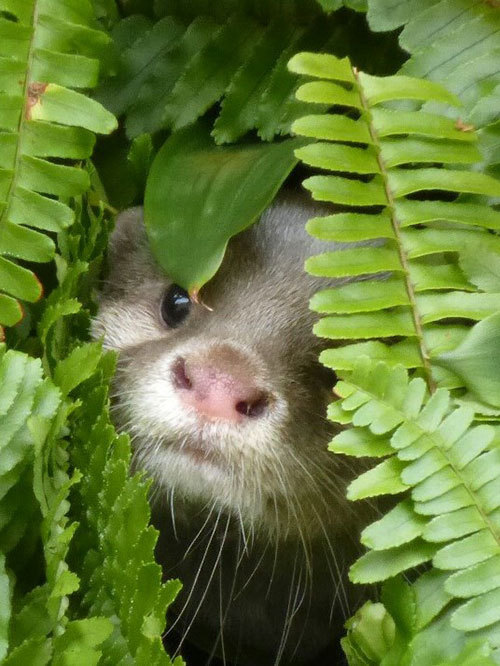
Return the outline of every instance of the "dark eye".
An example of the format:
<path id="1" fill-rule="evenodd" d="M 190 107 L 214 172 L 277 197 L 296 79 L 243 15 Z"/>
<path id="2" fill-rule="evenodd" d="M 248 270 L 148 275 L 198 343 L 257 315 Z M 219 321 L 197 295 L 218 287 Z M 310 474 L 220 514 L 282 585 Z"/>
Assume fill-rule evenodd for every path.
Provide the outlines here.
<path id="1" fill-rule="evenodd" d="M 169 287 L 164 296 L 161 305 L 161 315 L 165 323 L 171 328 L 176 328 L 186 319 L 191 307 L 191 302 L 188 294 L 184 289 L 174 284 Z"/>

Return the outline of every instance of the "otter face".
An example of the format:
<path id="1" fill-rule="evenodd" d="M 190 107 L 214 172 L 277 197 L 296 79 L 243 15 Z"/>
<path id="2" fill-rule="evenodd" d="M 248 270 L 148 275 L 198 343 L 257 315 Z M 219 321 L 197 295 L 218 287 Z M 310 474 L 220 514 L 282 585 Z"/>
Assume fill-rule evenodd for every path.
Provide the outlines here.
<path id="1" fill-rule="evenodd" d="M 145 469 L 154 479 L 157 497 L 174 497 L 236 515 L 245 527 L 262 529 L 280 539 L 299 529 L 314 532 L 326 521 L 331 525 L 343 520 L 345 503 L 344 494 L 346 474 L 339 459 L 326 452 L 333 431 L 324 416 L 335 378 L 316 361 L 323 344 L 312 333 L 314 316 L 307 307 L 310 296 L 325 283 L 306 275 L 302 267 L 306 257 L 325 250 L 325 244 L 312 240 L 303 229 L 307 219 L 319 211 L 296 196 L 281 198 L 265 213 L 259 223 L 231 240 L 221 270 L 201 291 L 202 304 L 191 304 L 184 291 L 169 281 L 151 257 L 143 229 L 141 208 L 124 212 L 118 220 L 110 247 L 110 272 L 102 294 L 100 312 L 93 325 L 93 336 L 104 339 L 104 347 L 120 351 L 114 390 L 118 425 L 131 432 L 136 466 Z"/>

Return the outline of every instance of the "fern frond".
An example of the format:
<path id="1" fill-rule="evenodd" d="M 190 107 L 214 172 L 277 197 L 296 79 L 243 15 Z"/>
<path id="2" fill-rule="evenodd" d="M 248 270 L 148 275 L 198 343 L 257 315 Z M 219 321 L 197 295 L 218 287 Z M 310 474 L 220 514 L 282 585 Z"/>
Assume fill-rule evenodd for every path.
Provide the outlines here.
<path id="1" fill-rule="evenodd" d="M 355 209 L 308 221 L 308 231 L 323 240 L 376 241 L 369 247 L 350 248 L 309 258 L 305 268 L 314 275 L 348 279 L 364 275 L 363 281 L 319 292 L 312 300 L 312 309 L 329 315 L 316 324 L 316 334 L 333 339 L 352 340 L 403 337 L 397 344 L 385 344 L 380 341 L 360 342 L 324 352 L 320 360 L 336 369 L 351 369 L 360 353 L 369 353 L 370 357 L 422 370 L 429 386 L 442 385 L 450 388 L 460 386 L 462 381 L 450 372 L 430 366 L 435 357 L 459 343 L 468 330 L 464 324 L 450 326 L 450 319 L 480 320 L 499 311 L 500 289 L 493 293 L 483 293 L 466 278 L 458 263 L 458 252 L 474 243 L 482 250 L 500 254 L 500 239 L 486 231 L 500 228 L 500 214 L 478 202 L 414 200 L 411 195 L 428 196 L 431 191 L 500 196 L 500 183 L 488 175 L 466 170 L 464 166 L 480 159 L 474 132 L 464 131 L 447 117 L 422 111 L 404 111 L 386 107 L 387 102 L 410 99 L 455 104 L 457 99 L 436 83 L 402 76 L 378 78 L 356 71 L 347 59 L 341 60 L 328 55 L 300 53 L 288 63 L 293 71 L 318 79 L 304 84 L 296 93 L 300 99 L 350 107 L 357 119 L 336 112 L 307 116 L 293 123 L 295 133 L 319 140 L 295 152 L 305 163 L 340 175 L 317 175 L 303 182 L 314 198 Z M 427 166 L 439 160 L 440 166 Z"/>
<path id="2" fill-rule="evenodd" d="M 150 511 L 147 499 L 148 482 L 138 475 L 131 476 L 129 469 L 131 450 L 128 436 L 116 434 L 109 415 L 109 384 L 114 368 L 114 358 L 103 354 L 98 343 L 75 344 L 74 329 L 87 331 L 89 322 L 88 310 L 94 307 L 91 290 L 85 288 L 94 266 L 102 261 L 111 222 L 103 208 L 99 211 L 84 202 L 77 206 L 77 218 L 74 224 L 60 235 L 62 281 L 48 298 L 37 332 L 44 345 L 44 366 L 72 406 L 65 423 L 71 432 L 71 447 L 68 452 L 71 465 L 83 475 L 80 482 L 72 488 L 70 516 L 80 525 L 72 540 L 69 559 L 80 580 L 80 599 L 69 598 L 72 616 L 87 618 L 100 617 L 113 618 L 113 631 L 100 647 L 102 663 L 171 664 L 161 642 L 167 606 L 174 598 L 179 585 L 176 581 L 162 584 L 161 567 L 153 561 L 157 533 L 149 524 Z"/>
<path id="3" fill-rule="evenodd" d="M 36 510 L 34 503 L 26 501 L 31 493 L 31 479 L 26 472 L 28 465 L 33 463 L 33 455 L 34 441 L 29 429 L 30 415 L 37 417 L 44 408 L 44 392 L 40 360 L 31 359 L 20 352 L 6 351 L 0 347 L 0 429 L 2 434 L 0 448 L 0 502 L 2 519 L 0 521 L 0 548 L 3 553 L 8 553 L 17 545 Z M 50 411 L 50 400 L 46 406 Z M 24 505 L 23 511 L 18 510 Z"/>
<path id="4" fill-rule="evenodd" d="M 116 620 L 113 633 L 102 647 L 104 663 L 115 664 L 128 660 L 141 664 L 172 664 L 162 645 L 161 634 L 165 621 L 165 610 L 174 599 L 180 587 L 179 581 L 161 582 L 161 567 L 153 561 L 153 552 L 157 537 L 157 531 L 149 525 L 150 511 L 147 499 L 147 484 L 139 475 L 129 476 L 131 450 L 128 436 L 116 434 L 108 415 L 108 394 L 103 382 L 108 364 L 105 359 L 94 379 L 95 387 L 90 392 L 87 385 L 85 409 L 79 409 L 76 415 L 74 434 L 74 459 L 84 476 L 76 494 L 77 502 L 85 509 L 81 516 L 81 535 L 75 540 L 79 555 L 83 588 L 85 592 L 83 607 L 89 615 L 115 616 Z"/>
<path id="5" fill-rule="evenodd" d="M 81 476 L 76 471 L 70 479 L 67 473 L 67 457 L 60 431 L 70 408 L 69 403 L 63 404 L 61 393 L 50 380 L 43 379 L 40 361 L 19 352 L 8 351 L 0 360 L 0 376 L 2 448 L 0 478 L 1 496 L 0 545 L 2 569 L 6 558 L 10 581 L 2 576 L 2 599 L 0 657 L 5 664 L 44 663 L 63 664 L 76 652 L 89 663 L 96 663 L 101 653 L 95 649 L 112 631 L 111 621 L 104 617 L 70 622 L 67 615 L 68 597 L 79 588 L 79 578 L 67 565 L 67 552 L 77 525 L 67 517 L 69 489 Z M 15 574 L 25 565 L 31 550 L 30 544 L 40 535 L 45 558 L 45 582 L 23 598 L 8 589 L 16 585 Z"/>
<path id="6" fill-rule="evenodd" d="M 329 415 L 334 421 L 341 412 L 340 422 L 352 424 L 356 429 L 343 431 L 333 439 L 330 448 L 333 452 L 359 456 L 385 457 L 383 461 L 354 480 L 348 490 L 348 498 L 355 500 L 385 494 L 398 494 L 408 491 L 410 497 L 401 501 L 383 517 L 362 531 L 361 542 L 371 549 L 351 567 L 350 576 L 354 582 L 374 582 L 387 579 L 413 566 L 432 560 L 433 566 L 445 574 L 441 579 L 446 604 L 451 598 L 460 599 L 451 616 L 451 625 L 460 630 L 469 631 L 492 627 L 500 622 L 500 568 L 500 430 L 489 425 L 474 425 L 474 411 L 468 406 L 455 406 L 447 390 L 439 389 L 430 396 L 422 378 L 409 379 L 407 372 L 400 366 L 392 367 L 363 358 L 345 380 L 337 383 L 335 391 L 343 399 L 334 405 Z"/>
<path id="7" fill-rule="evenodd" d="M 152 26 L 144 17 L 131 16 L 118 23 L 113 32 L 116 49 L 119 53 L 117 76 L 106 81 L 97 92 L 97 98 L 116 115 L 126 115 L 125 128 L 130 138 L 165 128 L 177 130 L 194 122 L 216 103 L 221 102 L 220 112 L 214 123 L 212 135 L 217 144 L 232 142 L 254 129 L 263 140 L 272 140 L 274 136 L 289 133 L 291 122 L 305 113 L 308 106 L 294 96 L 299 78 L 287 69 L 287 61 L 297 51 L 314 48 L 357 54 L 369 64 L 365 51 L 358 48 L 360 38 L 370 42 L 370 33 L 357 15 L 323 15 L 319 4 L 294 2 L 284 7 L 280 2 L 263 4 L 227 2 L 225 12 L 218 6 L 207 6 L 204 13 L 197 4 L 198 16 L 187 7 L 167 6 L 167 14 Z M 319 104 L 318 109 L 323 110 L 325 105 Z"/>
<path id="8" fill-rule="evenodd" d="M 47 262 L 55 255 L 54 241 L 43 231 L 56 232 L 72 223 L 72 210 L 61 200 L 80 194 L 89 187 L 88 175 L 77 166 L 53 162 L 51 158 L 74 161 L 84 159 L 91 154 L 94 142 L 93 132 L 109 133 L 117 125 L 114 117 L 97 103 L 71 88 L 88 88 L 96 85 L 99 65 L 98 58 L 110 39 L 94 25 L 93 10 L 89 0 L 28 0 L 19 4 L 3 0 L 0 4 L 0 68 L 2 72 L 0 88 L 0 258 L 0 324 L 13 325 L 22 317 L 22 309 L 17 299 L 33 302 L 41 296 L 42 288 L 34 274 L 18 261 Z"/>
<path id="9" fill-rule="evenodd" d="M 430 79 L 441 83 L 458 96 L 464 106 L 458 111 L 451 112 L 454 117 L 460 117 L 464 124 L 472 124 L 477 128 L 483 128 L 479 133 L 479 142 L 483 152 L 488 152 L 489 136 L 491 131 L 498 133 L 498 126 L 500 102 L 500 49 L 498 38 L 500 19 L 498 8 L 494 2 L 471 3 L 460 0 L 423 0 L 419 2 L 404 0 L 388 11 L 384 0 L 370 0 L 367 17 L 371 30 L 390 30 L 404 25 L 399 37 L 399 43 L 411 56 L 399 71 L 403 74 Z M 500 157 L 499 145 L 497 140 L 489 155 L 485 154 L 485 166 L 498 164 Z M 427 102 L 424 108 L 435 112 L 439 107 L 433 102 Z"/>

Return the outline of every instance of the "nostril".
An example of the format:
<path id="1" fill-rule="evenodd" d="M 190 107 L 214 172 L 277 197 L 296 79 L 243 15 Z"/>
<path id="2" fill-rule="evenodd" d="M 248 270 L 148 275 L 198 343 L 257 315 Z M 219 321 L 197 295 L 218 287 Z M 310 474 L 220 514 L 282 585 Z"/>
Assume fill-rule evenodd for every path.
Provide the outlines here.
<path id="1" fill-rule="evenodd" d="M 188 390 L 192 388 L 192 382 L 188 375 L 185 361 L 182 357 L 176 360 L 173 366 L 172 371 L 173 382 L 176 387 L 179 388 Z"/>
<path id="2" fill-rule="evenodd" d="M 263 396 L 253 401 L 242 401 L 238 402 L 235 406 L 235 410 L 239 413 L 246 416 L 253 418 L 261 416 L 266 410 L 268 406 L 269 401 L 267 396 Z"/>

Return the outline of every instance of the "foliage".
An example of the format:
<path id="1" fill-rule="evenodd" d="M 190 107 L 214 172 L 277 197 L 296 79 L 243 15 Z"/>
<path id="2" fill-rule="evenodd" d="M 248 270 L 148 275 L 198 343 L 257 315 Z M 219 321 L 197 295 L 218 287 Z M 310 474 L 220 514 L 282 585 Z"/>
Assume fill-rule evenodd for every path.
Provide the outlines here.
<path id="1" fill-rule="evenodd" d="M 0 324 L 13 325 L 22 318 L 22 309 L 17 299 L 36 301 L 42 295 L 42 286 L 32 271 L 18 264 L 17 259 L 33 262 L 47 262 L 54 257 L 55 247 L 51 237 L 41 232 L 57 232 L 70 225 L 73 219 L 71 208 L 53 197 L 65 198 L 81 194 L 90 186 L 85 169 L 64 163 L 57 163 L 48 159 L 80 160 L 91 156 L 94 144 L 94 132 L 108 133 L 116 127 L 116 119 L 97 103 L 71 88 L 87 88 L 97 85 L 99 59 L 110 38 L 97 26 L 89 0 L 60 3 L 55 0 L 28 0 L 22 3 L 0 2 L 0 11 L 9 12 L 0 15 L 0 66 L 2 70 L 0 101 L 0 203 L 0 280 L 2 291 L 0 295 Z M 79 53 L 73 53 L 76 44 Z"/>
<path id="2" fill-rule="evenodd" d="M 310 258 L 308 268 L 316 274 L 338 277 L 345 284 L 316 294 L 311 305 L 324 316 L 315 329 L 343 345 L 323 353 L 322 360 L 342 376 L 329 417 L 349 427 L 330 446 L 337 453 L 377 459 L 373 466 L 350 485 L 351 499 L 389 495 L 397 504 L 362 534 L 367 551 L 350 570 L 353 581 L 384 582 L 380 602 L 368 602 L 349 620 L 343 645 L 351 666 L 358 664 L 472 666 L 500 663 L 499 573 L 499 323 L 498 168 L 500 158 L 498 10 L 496 0 L 400 0 L 389 10 L 383 0 L 254 0 L 213 2 L 105 0 L 0 0 L 0 325 L 20 324 L 6 332 L 9 350 L 0 350 L 0 654 L 4 664 L 61 664 L 171 663 L 161 644 L 165 610 L 176 594 L 178 582 L 163 583 L 152 555 L 157 534 L 148 526 L 147 483 L 139 476 L 129 476 L 130 445 L 126 435 L 117 435 L 109 419 L 109 385 L 115 361 L 88 339 L 89 318 L 95 311 L 94 289 L 112 223 L 107 195 L 118 208 L 141 200 L 150 164 L 159 150 L 149 187 L 155 196 L 166 186 L 154 172 L 198 157 L 187 153 L 187 137 L 199 139 L 210 155 L 230 155 L 238 162 L 255 149 L 266 164 L 289 150 L 282 138 L 293 130 L 317 141 L 300 147 L 296 156 L 320 173 L 305 182 L 316 198 L 334 203 L 330 217 L 309 221 L 308 230 L 319 238 L 356 244 L 335 254 Z M 267 179 L 262 169 L 250 170 L 256 201 L 235 200 L 239 218 L 216 239 L 209 232 L 203 192 L 174 190 L 200 214 L 200 244 L 217 248 L 194 279 L 192 260 L 178 279 L 195 288 L 213 274 L 227 238 L 253 220 L 279 186 L 292 161 L 288 153 Z M 229 191 L 246 180 L 233 172 L 222 190 L 209 186 L 225 213 Z M 110 140 L 100 137 L 116 127 L 115 115 L 124 121 Z M 258 148 L 257 138 L 275 143 Z M 336 55 L 307 55 L 307 49 Z"/>
<path id="3" fill-rule="evenodd" d="M 456 406 L 446 389 L 439 389 L 429 396 L 422 377 L 409 380 L 407 372 L 400 366 L 392 368 L 364 357 L 345 381 L 338 382 L 335 391 L 343 399 L 330 407 L 330 418 L 356 426 L 337 435 L 329 446 L 333 452 L 355 456 L 367 456 L 384 459 L 352 482 L 348 490 L 348 498 L 355 500 L 386 494 L 404 496 L 390 511 L 363 531 L 360 541 L 370 549 L 350 569 L 352 581 L 368 583 L 390 579 L 411 567 L 433 560 L 433 570 L 422 575 L 411 587 L 401 582 L 404 590 L 396 595 L 401 605 L 406 595 L 405 608 L 392 613 L 394 620 L 399 622 L 403 611 L 412 615 L 411 639 L 404 649 L 406 662 L 402 660 L 401 646 L 393 647 L 402 663 L 419 663 L 413 655 L 414 645 L 422 641 L 421 633 L 432 633 L 435 618 L 442 622 L 441 612 L 446 609 L 446 620 L 440 630 L 454 644 L 445 657 L 454 659 L 466 639 L 460 632 L 467 632 L 467 645 L 477 645 L 498 656 L 500 652 L 499 629 L 500 506 L 498 492 L 498 479 L 500 475 L 500 430 L 490 425 L 473 425 L 474 412 L 469 406 Z M 370 612 L 387 625 L 383 612 L 369 605 Z M 355 622 L 350 640 L 359 642 L 359 628 Z M 390 663 L 385 650 L 374 663 Z M 368 622 L 366 608 L 359 622 Z"/>
<path id="4" fill-rule="evenodd" d="M 317 293 L 310 304 L 314 310 L 329 315 L 316 324 L 316 334 L 338 340 L 371 339 L 367 342 L 355 342 L 323 353 L 322 362 L 336 369 L 351 369 L 361 352 L 392 364 L 421 369 L 429 386 L 441 385 L 456 389 L 469 381 L 434 365 L 443 353 L 457 346 L 465 337 L 469 328 L 455 320 L 481 320 L 498 312 L 500 292 L 484 291 L 469 281 L 459 265 L 459 252 L 465 247 L 498 255 L 500 246 L 497 236 L 487 232 L 500 228 L 500 214 L 482 203 L 440 199 L 435 200 L 408 198 L 416 193 L 445 192 L 500 196 L 500 183 L 490 176 L 463 168 L 480 158 L 473 132 L 438 114 L 389 108 L 387 104 L 399 99 L 434 100 L 455 104 L 459 101 L 438 84 L 402 76 L 378 78 L 354 70 L 349 62 L 328 55 L 297 54 L 289 64 L 294 71 L 320 78 L 300 86 L 296 94 L 302 99 L 314 101 L 321 99 L 356 110 L 356 120 L 336 113 L 307 115 L 293 124 L 294 132 L 320 140 L 296 151 L 307 164 L 344 175 L 315 175 L 303 182 L 315 199 L 344 205 L 346 212 L 308 221 L 309 232 L 321 239 L 372 242 L 369 247 L 353 247 L 309 258 L 306 268 L 315 275 L 350 279 L 361 276 L 365 279 Z M 495 405 L 499 395 L 493 392 L 487 399 Z M 374 338 L 391 338 L 389 345 Z M 393 344 L 394 335 L 401 339 Z"/>
<path id="5" fill-rule="evenodd" d="M 294 52 L 310 47 L 328 50 L 333 47 L 338 54 L 353 53 L 365 67 L 369 61 L 354 45 L 354 38 L 361 35 L 370 42 L 370 37 L 361 19 L 354 15 L 325 17 L 312 2 L 290 2 L 286 10 L 288 21 L 283 21 L 283 4 L 275 1 L 256 8 L 250 3 L 229 2 L 227 7 L 212 3 L 199 3 L 197 8 L 168 4 L 168 13 L 155 23 L 143 15 L 128 16 L 115 24 L 112 33 L 117 52 L 117 74 L 99 88 L 97 98 L 117 116 L 125 114 L 125 128 L 130 138 L 146 132 L 155 132 L 162 128 L 179 129 L 195 121 L 217 102 L 222 100 L 220 111 L 214 123 L 212 134 L 217 143 L 234 142 L 251 129 L 256 129 L 261 139 L 270 140 L 277 134 L 288 133 L 291 121 L 301 115 L 306 107 L 293 96 L 298 78 L 287 70 L 286 63 Z"/>
<path id="6" fill-rule="evenodd" d="M 127 435 L 117 435 L 109 419 L 109 383 L 114 359 L 103 355 L 97 343 L 78 344 L 78 337 L 88 324 L 88 313 L 76 298 L 101 260 L 109 227 L 102 207 L 97 212 L 83 200 L 76 205 L 77 223 L 59 236 L 59 285 L 47 299 L 37 331 L 43 347 L 42 362 L 17 351 L 7 351 L 2 361 L 2 432 L 5 436 L 2 453 L 2 514 L 4 518 L 0 540 L 10 575 L 12 604 L 2 612 L 4 638 L 8 637 L 9 653 L 4 663 L 50 663 L 112 664 L 133 659 L 138 663 L 171 664 L 161 641 L 166 609 L 178 590 L 178 582 L 161 584 L 161 570 L 152 557 L 157 534 L 148 524 L 147 483 L 139 476 L 128 477 L 130 445 Z M 34 582 L 26 577 L 26 568 L 39 561 L 38 540 L 42 542 L 45 564 L 36 566 Z M 90 298 L 84 305 L 95 308 Z M 42 365 L 48 378 L 43 380 Z"/>
<path id="7" fill-rule="evenodd" d="M 379 79 L 359 71 L 347 60 L 324 54 L 301 53 L 288 63 L 292 70 L 314 78 L 297 89 L 299 100 L 332 104 L 329 114 L 311 114 L 293 123 L 295 133 L 319 140 L 295 151 L 304 162 L 325 172 L 303 182 L 315 198 L 342 206 L 341 212 L 308 221 L 308 229 L 314 236 L 327 241 L 356 241 L 355 245 L 309 259 L 305 266 L 312 274 L 343 279 L 338 287 L 318 292 L 311 301 L 311 308 L 327 315 L 315 325 L 317 335 L 345 342 L 342 347 L 325 351 L 320 359 L 343 377 L 334 390 L 343 399 L 329 406 L 329 419 L 352 427 L 335 436 L 329 448 L 337 454 L 384 459 L 352 482 L 347 493 L 351 500 L 404 494 L 388 513 L 364 530 L 360 540 L 369 550 L 349 569 L 352 582 L 372 583 L 386 580 L 384 605 L 367 603 L 347 625 L 348 635 L 342 642 L 350 664 L 419 664 L 425 654 L 425 664 L 497 663 L 500 658 L 500 516 L 499 512 L 500 454 L 498 426 L 475 423 L 475 410 L 494 423 L 500 401 L 500 375 L 496 361 L 500 295 L 495 275 L 498 255 L 498 212 L 485 204 L 500 195 L 500 185 L 491 175 L 467 169 L 466 165 L 481 160 L 472 127 L 436 112 L 444 104 L 459 105 L 459 100 L 437 83 L 399 75 Z M 408 569 L 432 562 L 432 568 L 409 585 L 395 578 Z M 421 106 L 407 110 L 398 100 L 417 100 Z M 415 372 L 411 380 L 405 367 Z"/>
<path id="8" fill-rule="evenodd" d="M 196 299 L 199 290 L 217 271 L 222 261 L 229 238 L 251 225 L 269 205 L 297 161 L 292 150 L 301 143 L 298 139 L 269 144 L 248 144 L 243 147 L 215 147 L 210 137 L 209 127 L 199 122 L 187 129 L 176 133 L 165 142 L 154 160 L 147 183 L 144 205 L 145 222 L 152 250 L 158 262 L 173 281 L 185 288 Z"/>

